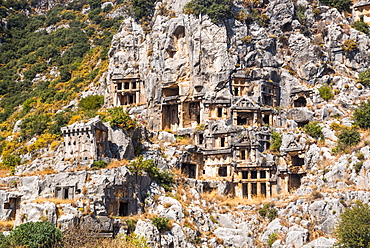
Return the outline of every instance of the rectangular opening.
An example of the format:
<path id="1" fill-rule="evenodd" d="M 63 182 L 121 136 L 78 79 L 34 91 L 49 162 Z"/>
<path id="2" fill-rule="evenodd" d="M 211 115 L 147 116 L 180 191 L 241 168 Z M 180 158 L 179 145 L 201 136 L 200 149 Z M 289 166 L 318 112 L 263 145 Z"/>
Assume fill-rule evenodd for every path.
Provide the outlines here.
<path id="1" fill-rule="evenodd" d="M 243 197 L 248 197 L 248 184 L 247 183 L 243 183 L 242 186 L 242 191 Z"/>
<path id="2" fill-rule="evenodd" d="M 198 124 L 200 123 L 200 103 L 198 102 L 191 102 L 189 105 L 189 113 L 190 121 L 195 122 Z"/>
<path id="3" fill-rule="evenodd" d="M 266 196 L 267 191 L 266 184 L 267 183 L 261 183 L 261 196 L 262 194 L 265 198 Z"/>
<path id="4" fill-rule="evenodd" d="M 66 188 L 63 188 L 63 197 L 61 198 L 65 199 L 69 199 L 69 190 L 66 186 Z"/>
<path id="5" fill-rule="evenodd" d="M 218 171 L 219 176 L 222 177 L 226 177 L 227 175 L 227 167 L 220 167 Z"/>
<path id="6" fill-rule="evenodd" d="M 128 202 L 120 202 L 119 205 L 119 216 L 127 216 L 129 215 L 128 206 Z"/>
<path id="7" fill-rule="evenodd" d="M 117 90 L 120 90 L 118 91 L 122 90 L 122 83 L 117 83 Z"/>
<path id="8" fill-rule="evenodd" d="M 135 102 L 135 96 L 133 95 L 129 95 L 129 104 L 134 104 Z"/>
<path id="9" fill-rule="evenodd" d="M 246 158 L 246 150 L 240 150 L 240 158 L 241 160 L 245 160 Z"/>
<path id="10" fill-rule="evenodd" d="M 124 89 L 129 89 L 130 87 L 129 88 L 130 83 L 128 82 L 124 82 Z"/>
<path id="11" fill-rule="evenodd" d="M 257 171 L 251 171 L 251 179 L 257 179 Z"/>
<path id="12" fill-rule="evenodd" d="M 304 164 L 304 158 L 299 158 L 299 156 L 298 155 L 290 157 L 292 158 L 292 165 L 295 166 L 303 166 Z"/>
<path id="13" fill-rule="evenodd" d="M 270 125 L 270 115 L 269 114 L 265 114 L 263 118 L 263 124 Z"/>
<path id="14" fill-rule="evenodd" d="M 260 173 L 260 178 L 262 179 L 266 178 L 266 171 L 265 170 L 261 170 Z"/>
<path id="15" fill-rule="evenodd" d="M 165 129 L 176 130 L 176 128 L 179 123 L 178 112 L 178 104 L 175 104 L 171 105 L 163 105 L 162 110 L 162 129 L 167 130 Z"/>
<path id="16" fill-rule="evenodd" d="M 181 167 L 181 172 L 187 176 L 189 178 L 196 178 L 196 165 L 194 164 L 183 163 Z"/>
<path id="17" fill-rule="evenodd" d="M 239 96 L 239 88 L 238 87 L 234 87 L 234 96 Z"/>
<path id="18" fill-rule="evenodd" d="M 248 179 L 248 171 L 242 171 L 242 179 Z"/>
<path id="19" fill-rule="evenodd" d="M 251 183 L 252 185 L 252 193 L 251 191 L 252 196 L 257 196 L 257 183 Z"/>
<path id="20" fill-rule="evenodd" d="M 237 115 L 237 125 L 251 125 L 249 126 L 253 125 L 253 113 L 249 112 L 238 112 Z"/>
<path id="21" fill-rule="evenodd" d="M 165 97 L 178 96 L 179 94 L 179 87 L 174 87 L 170 88 L 163 88 L 162 91 L 163 97 Z"/>
<path id="22" fill-rule="evenodd" d="M 4 210 L 6 210 L 6 218 L 9 219 L 15 219 L 16 215 L 16 212 L 18 208 L 19 210 L 20 198 L 9 198 L 9 202 L 8 203 L 4 203 Z"/>
<path id="23" fill-rule="evenodd" d="M 222 137 L 220 143 L 220 147 L 225 147 L 226 143 L 225 145 L 225 137 Z"/>
<path id="24" fill-rule="evenodd" d="M 222 107 L 218 107 L 217 110 L 217 117 L 221 118 L 222 116 L 223 108 Z"/>
<path id="25" fill-rule="evenodd" d="M 300 187 L 301 183 L 301 175 L 297 174 L 290 174 L 289 177 L 288 186 L 288 190 L 290 193 Z"/>
<path id="26" fill-rule="evenodd" d="M 136 82 L 132 82 L 132 89 L 136 89 L 137 87 L 137 83 Z"/>
<path id="27" fill-rule="evenodd" d="M 200 132 L 198 136 L 199 144 L 203 144 L 204 142 L 204 135 L 201 133 Z"/>

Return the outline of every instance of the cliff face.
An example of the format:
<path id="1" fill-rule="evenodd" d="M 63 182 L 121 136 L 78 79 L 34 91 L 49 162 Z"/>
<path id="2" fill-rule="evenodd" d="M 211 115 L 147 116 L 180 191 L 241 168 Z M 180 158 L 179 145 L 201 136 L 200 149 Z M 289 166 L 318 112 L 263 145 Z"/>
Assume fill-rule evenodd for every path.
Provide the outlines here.
<path id="1" fill-rule="evenodd" d="M 338 144 L 338 131 L 353 126 L 352 111 L 361 101 L 369 98 L 370 90 L 356 81 L 358 74 L 368 68 L 370 39 L 367 35 L 350 27 L 353 21 L 333 8 L 306 1 L 279 0 L 252 4 L 245 1 L 235 1 L 233 8 L 238 18 L 232 18 L 215 25 L 207 15 L 187 15 L 182 11 L 187 1 L 174 0 L 157 4 L 155 13 L 149 25 L 140 24 L 133 17 L 124 17 L 119 32 L 114 35 L 109 53 L 109 64 L 104 84 L 92 86 L 81 95 L 85 96 L 106 87 L 105 107 L 122 106 L 145 127 L 130 133 L 115 129 L 97 119 L 98 125 L 89 126 L 89 122 L 70 125 L 64 129 L 64 148 L 46 153 L 31 164 L 17 167 L 18 174 L 49 168 L 61 173 L 44 176 L 9 177 L 1 179 L 0 218 L 16 218 L 16 223 L 45 219 L 65 229 L 77 222 L 84 223 L 109 235 L 128 232 L 125 219 L 113 220 L 112 216 L 134 216 L 138 221 L 134 233 L 144 235 L 153 247 L 265 247 L 268 242 L 271 247 L 313 247 L 334 245 L 333 230 L 342 210 L 354 200 L 369 201 L 369 138 L 366 131 L 362 132 L 362 140 L 357 147 L 337 155 L 334 150 Z M 124 161 L 121 168 L 86 172 L 92 160 L 131 159 L 140 152 L 147 159 L 153 159 L 160 168 L 178 169 L 178 180 L 172 190 L 167 193 L 153 181 L 126 169 Z M 167 232 L 161 233 L 143 212 L 170 219 L 174 223 Z M 315 138 L 303 126 L 317 122 L 322 133 Z M 327 89 L 327 95 L 321 94 L 322 89 Z"/>

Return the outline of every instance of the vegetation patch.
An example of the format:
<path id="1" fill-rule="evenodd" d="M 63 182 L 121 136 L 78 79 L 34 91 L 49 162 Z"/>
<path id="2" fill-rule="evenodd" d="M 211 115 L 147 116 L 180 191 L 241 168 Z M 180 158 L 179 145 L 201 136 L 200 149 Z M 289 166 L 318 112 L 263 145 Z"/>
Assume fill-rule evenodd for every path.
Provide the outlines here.
<path id="1" fill-rule="evenodd" d="M 327 101 L 334 98 L 334 95 L 330 86 L 326 85 L 324 85 L 318 89 L 321 99 L 322 98 L 326 101 Z"/>
<path id="2" fill-rule="evenodd" d="M 208 15 L 210 18 L 212 22 L 217 23 L 223 22 L 223 21 L 232 17 L 233 16 L 232 9 L 233 5 L 233 1 L 231 0 L 192 0 L 185 5 L 184 10 L 183 10 L 185 14 L 202 15 Z"/>
<path id="3" fill-rule="evenodd" d="M 155 217 L 151 219 L 151 220 L 154 226 L 156 226 L 159 232 L 162 233 L 167 232 L 165 231 L 170 231 L 172 227 L 171 223 L 170 223 L 169 219 L 162 217 Z"/>
<path id="4" fill-rule="evenodd" d="M 2 243 L 0 243 L 0 247 L 8 248 L 13 247 L 21 247 L 19 246 L 32 248 L 47 247 L 51 247 L 55 245 L 62 240 L 62 234 L 60 230 L 54 227 L 51 223 L 47 222 L 29 222 L 20 225 L 11 231 L 9 236 L 0 239 L 2 239 Z"/>
<path id="5" fill-rule="evenodd" d="M 143 175 L 144 172 L 148 173 L 149 176 L 167 191 L 170 191 L 174 182 L 174 175 L 169 171 L 159 170 L 159 168 L 155 165 L 154 161 L 150 159 L 145 160 L 144 161 L 142 156 L 139 156 L 135 161 L 131 162 L 131 163 L 128 167 L 130 171 L 139 175 Z"/>
<path id="6" fill-rule="evenodd" d="M 337 240 L 336 246 L 340 247 L 363 247 L 365 248 L 370 246 L 370 224 L 370 209 L 369 205 L 361 202 L 357 202 L 353 207 L 346 208 L 344 212 L 340 215 L 340 219 L 335 232 Z"/>
<path id="7" fill-rule="evenodd" d="M 320 126 L 318 122 L 310 122 L 304 126 L 304 130 L 307 134 L 316 139 L 324 139 L 324 135 L 322 131 L 323 128 Z"/>
<path id="8" fill-rule="evenodd" d="M 362 102 L 355 110 L 353 114 L 355 122 L 355 124 L 362 128 L 367 129 L 369 129 L 370 127 L 370 101 L 366 101 L 368 102 Z"/>
<path id="9" fill-rule="evenodd" d="M 262 206 L 264 207 L 258 210 L 258 211 L 260 215 L 261 216 L 268 219 L 270 221 L 274 220 L 278 215 L 278 211 L 277 210 L 274 206 L 275 205 L 271 203 L 267 203 Z"/>

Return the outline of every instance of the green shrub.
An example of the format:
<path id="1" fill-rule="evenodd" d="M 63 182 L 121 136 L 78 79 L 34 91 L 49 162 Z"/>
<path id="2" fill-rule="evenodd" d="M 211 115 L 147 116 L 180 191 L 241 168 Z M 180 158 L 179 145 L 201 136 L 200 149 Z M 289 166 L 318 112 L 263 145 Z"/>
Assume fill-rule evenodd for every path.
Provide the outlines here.
<path id="1" fill-rule="evenodd" d="M 338 9 L 338 11 L 342 12 L 345 11 L 350 11 L 350 8 L 352 4 L 352 1 L 350 0 L 321 0 L 320 3 L 322 3 Z"/>
<path id="2" fill-rule="evenodd" d="M 150 18 L 153 15 L 155 6 L 155 0 L 132 0 L 132 6 L 134 13 L 135 17 L 139 20 L 146 20 Z"/>
<path id="3" fill-rule="evenodd" d="M 270 234 L 268 241 L 268 246 L 269 244 L 270 248 L 277 239 L 277 233 L 274 232 Z"/>
<path id="4" fill-rule="evenodd" d="M 132 172 L 141 175 L 145 172 L 151 177 L 151 179 L 155 181 L 167 191 L 171 190 L 172 186 L 174 182 L 174 176 L 171 172 L 167 171 L 160 171 L 156 165 L 155 165 L 154 161 L 150 159 L 145 160 L 144 161 L 142 156 L 140 156 L 134 161 L 132 161 L 128 168 Z"/>
<path id="5" fill-rule="evenodd" d="M 31 138 L 35 135 L 41 135 L 48 127 L 49 121 L 50 123 L 50 118 L 49 116 L 45 114 L 40 114 L 42 115 L 32 115 L 23 119 L 23 120 L 20 126 L 21 134 L 21 138 L 23 139 L 27 139 Z"/>
<path id="6" fill-rule="evenodd" d="M 60 135 L 62 134 L 61 129 L 61 127 L 63 127 L 67 125 L 72 116 L 72 113 L 68 111 L 63 111 L 54 115 L 52 119 L 53 123 L 51 124 L 49 128 L 49 132 L 52 134 Z"/>
<path id="7" fill-rule="evenodd" d="M 266 203 L 268 204 L 264 204 L 262 208 L 258 210 L 259 214 L 263 217 L 265 217 L 269 219 L 270 222 L 278 216 L 278 212 L 277 210 L 272 203 Z"/>
<path id="8" fill-rule="evenodd" d="M 361 138 L 361 135 L 357 130 L 353 129 L 344 129 L 338 136 L 338 141 L 341 146 L 351 146 L 355 145 L 359 143 Z"/>
<path id="9" fill-rule="evenodd" d="M 327 101 L 334 98 L 334 94 L 333 94 L 331 89 L 328 85 L 324 85 L 318 89 L 321 99 L 322 98 L 326 101 Z"/>
<path id="10" fill-rule="evenodd" d="M 310 122 L 304 126 L 304 130 L 307 134 L 316 139 L 324 139 L 324 135 L 322 131 L 322 127 L 320 126 L 318 122 Z"/>
<path id="11" fill-rule="evenodd" d="M 102 169 L 107 167 L 108 163 L 106 161 L 102 160 L 100 161 L 94 161 L 91 166 L 91 169 L 94 170 Z"/>
<path id="12" fill-rule="evenodd" d="M 104 96 L 96 95 L 92 95 L 81 99 L 78 106 L 82 109 L 85 110 L 98 110 L 103 105 L 104 101 Z"/>
<path id="13" fill-rule="evenodd" d="M 136 128 L 138 126 L 137 125 L 136 121 L 132 119 L 128 113 L 124 111 L 122 107 L 114 107 L 116 108 L 108 109 L 107 111 L 109 115 L 107 118 L 107 121 L 110 121 L 111 125 L 111 126 L 116 127 L 122 128 L 123 130 L 127 130 L 132 128 Z"/>
<path id="14" fill-rule="evenodd" d="M 132 219 L 127 219 L 126 221 L 127 229 L 127 233 L 130 234 L 134 232 L 136 227 L 137 221 L 138 220 Z"/>
<path id="15" fill-rule="evenodd" d="M 355 110 L 353 114 L 355 122 L 355 124 L 362 128 L 368 129 L 369 127 L 370 129 L 370 101 L 366 101 L 368 102 L 361 102 L 361 104 Z"/>
<path id="16" fill-rule="evenodd" d="M 363 165 L 363 162 L 358 162 L 354 164 L 353 167 L 357 174 L 358 173 L 360 172 Z"/>
<path id="17" fill-rule="evenodd" d="M 172 227 L 170 223 L 169 219 L 162 217 L 155 217 L 151 219 L 151 220 L 154 226 L 156 226 L 158 230 L 160 233 L 164 233 L 166 231 L 170 231 Z"/>
<path id="18" fill-rule="evenodd" d="M 10 235 L 6 238 L 8 242 L 13 246 L 10 247 L 23 246 L 33 248 L 45 247 L 46 248 L 51 247 L 62 240 L 62 234 L 60 230 L 54 227 L 51 223 L 47 222 L 30 222 L 19 225 L 11 231 Z"/>
<path id="19" fill-rule="evenodd" d="M 8 155 L 4 155 L 3 158 L 3 164 L 7 167 L 14 167 L 21 164 L 21 158 L 19 156 L 10 154 Z"/>
<path id="20" fill-rule="evenodd" d="M 366 86 L 370 86 L 370 69 L 368 69 L 360 73 L 359 74 L 358 83 L 359 81 L 362 85 Z"/>
<path id="21" fill-rule="evenodd" d="M 271 144 L 270 149 L 274 151 L 279 152 L 280 150 L 280 148 L 282 144 L 282 139 L 281 134 L 280 134 L 276 132 L 272 132 L 271 137 Z"/>
<path id="22" fill-rule="evenodd" d="M 366 34 L 370 33 L 369 32 L 369 27 L 365 22 L 361 21 L 356 21 L 353 23 L 353 27 L 357 30 Z"/>
<path id="23" fill-rule="evenodd" d="M 231 0 L 192 0 L 186 4 L 183 11 L 187 14 L 192 14 L 197 16 L 200 15 L 208 15 L 210 18 L 212 22 L 216 23 L 221 22 L 232 17 L 232 13 L 233 1 Z"/>
<path id="24" fill-rule="evenodd" d="M 346 210 L 340 215 L 340 219 L 335 231 L 335 233 L 337 240 L 336 247 L 357 247 L 366 248 L 370 247 L 370 224 L 370 208 L 368 204 L 358 202 L 352 207 L 344 209 Z"/>

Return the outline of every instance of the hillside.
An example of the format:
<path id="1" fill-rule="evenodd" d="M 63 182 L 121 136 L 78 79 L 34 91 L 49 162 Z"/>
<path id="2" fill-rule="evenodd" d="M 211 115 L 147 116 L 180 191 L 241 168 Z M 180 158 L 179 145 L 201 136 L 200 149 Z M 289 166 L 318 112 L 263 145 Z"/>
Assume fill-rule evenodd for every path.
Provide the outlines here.
<path id="1" fill-rule="evenodd" d="M 63 247 L 72 247 L 75 234 L 86 237 L 77 246 L 96 247 L 128 247 L 136 242 L 136 246 L 169 247 L 332 247 L 336 241 L 335 229 L 341 214 L 349 207 L 369 201 L 370 127 L 369 52 L 370 41 L 366 12 L 370 4 L 345 1 L 248 1 L 240 0 L 194 1 L 170 0 L 166 2 L 143 0 L 107 2 L 95 1 L 5 1 L 1 3 L 0 133 L 2 159 L 0 185 L 0 226 L 4 232 L 29 221 L 49 221 L 66 233 Z M 126 241 L 102 238 L 124 235 Z"/>

